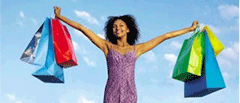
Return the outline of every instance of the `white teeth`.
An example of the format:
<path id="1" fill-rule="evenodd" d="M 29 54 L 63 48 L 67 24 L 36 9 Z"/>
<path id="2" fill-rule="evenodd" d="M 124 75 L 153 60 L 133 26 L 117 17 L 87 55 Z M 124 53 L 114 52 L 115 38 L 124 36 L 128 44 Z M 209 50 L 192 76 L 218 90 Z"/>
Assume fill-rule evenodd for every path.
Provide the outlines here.
<path id="1" fill-rule="evenodd" d="M 114 33 L 116 35 L 122 33 L 122 31 L 118 31 Z"/>

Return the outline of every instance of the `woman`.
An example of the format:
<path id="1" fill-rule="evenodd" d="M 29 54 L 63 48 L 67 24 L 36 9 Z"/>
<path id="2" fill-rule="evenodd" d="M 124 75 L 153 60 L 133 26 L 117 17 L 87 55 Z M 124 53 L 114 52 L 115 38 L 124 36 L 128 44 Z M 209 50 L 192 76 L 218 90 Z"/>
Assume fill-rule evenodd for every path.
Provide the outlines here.
<path id="1" fill-rule="evenodd" d="M 94 43 L 97 47 L 103 51 L 105 55 L 107 60 L 108 70 L 108 78 L 105 90 L 104 97 L 104 103 L 137 103 L 137 94 L 136 90 L 134 74 L 135 64 L 136 61 L 139 56 L 152 49 L 165 40 L 187 33 L 196 29 L 198 21 L 194 21 L 191 27 L 186 28 L 176 31 L 170 32 L 155 38 L 147 42 L 139 44 L 134 44 L 138 38 L 139 34 L 137 26 L 135 21 L 133 17 L 129 15 L 126 15 L 118 17 L 110 17 L 105 27 L 106 36 L 107 40 L 105 40 L 99 37 L 94 33 L 80 24 L 70 20 L 64 16 L 60 15 L 61 8 L 55 6 L 54 9 L 55 16 L 72 27 L 79 30 Z"/>

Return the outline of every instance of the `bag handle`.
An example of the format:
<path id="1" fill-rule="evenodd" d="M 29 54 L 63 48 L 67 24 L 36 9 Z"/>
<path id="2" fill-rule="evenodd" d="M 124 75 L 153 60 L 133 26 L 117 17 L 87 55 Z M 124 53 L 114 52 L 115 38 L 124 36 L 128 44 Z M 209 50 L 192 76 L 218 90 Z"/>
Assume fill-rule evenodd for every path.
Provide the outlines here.
<path id="1" fill-rule="evenodd" d="M 200 26 L 199 23 L 194 31 L 194 33 L 200 32 Z"/>
<path id="2" fill-rule="evenodd" d="M 53 12 L 51 15 L 51 18 L 55 19 L 55 14 Z"/>
<path id="3" fill-rule="evenodd" d="M 194 36 L 192 35 L 200 32 L 200 25 L 198 24 L 194 31 L 195 32 L 191 34 L 191 37 Z"/>

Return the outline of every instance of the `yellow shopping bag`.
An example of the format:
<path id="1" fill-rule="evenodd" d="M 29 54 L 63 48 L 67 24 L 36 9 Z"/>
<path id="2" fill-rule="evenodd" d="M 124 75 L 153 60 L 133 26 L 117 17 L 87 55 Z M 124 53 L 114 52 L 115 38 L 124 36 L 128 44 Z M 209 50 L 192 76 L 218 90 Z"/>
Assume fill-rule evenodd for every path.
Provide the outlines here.
<path id="1" fill-rule="evenodd" d="M 208 26 L 204 26 L 204 27 L 201 32 L 204 32 L 204 34 L 208 35 L 210 42 L 212 46 L 213 50 L 215 54 L 216 57 L 224 48 L 224 46 L 218 38 L 216 37 Z"/>

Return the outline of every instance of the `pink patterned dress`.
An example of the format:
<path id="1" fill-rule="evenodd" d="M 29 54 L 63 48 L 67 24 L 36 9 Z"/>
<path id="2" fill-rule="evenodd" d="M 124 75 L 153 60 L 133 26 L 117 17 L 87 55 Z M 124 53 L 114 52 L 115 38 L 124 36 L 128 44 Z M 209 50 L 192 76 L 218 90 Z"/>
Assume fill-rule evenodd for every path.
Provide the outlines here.
<path id="1" fill-rule="evenodd" d="M 137 59 L 135 50 L 135 46 L 133 50 L 128 52 L 123 55 L 117 51 L 112 48 L 111 49 L 108 54 L 107 56 L 108 74 L 108 79 L 106 85 L 104 96 L 104 103 L 136 103 L 137 101 L 137 95 L 135 83 L 135 72 L 134 74 L 135 67 L 135 63 Z"/>

